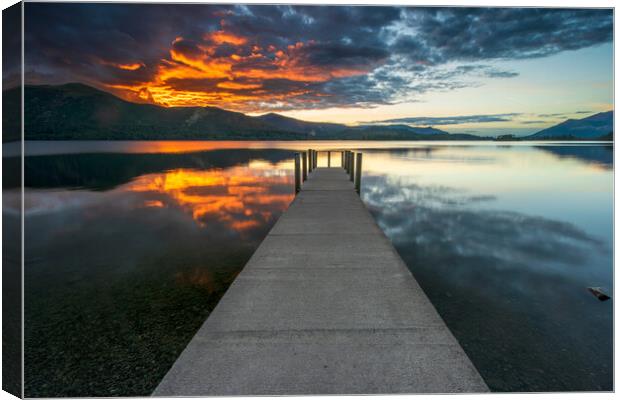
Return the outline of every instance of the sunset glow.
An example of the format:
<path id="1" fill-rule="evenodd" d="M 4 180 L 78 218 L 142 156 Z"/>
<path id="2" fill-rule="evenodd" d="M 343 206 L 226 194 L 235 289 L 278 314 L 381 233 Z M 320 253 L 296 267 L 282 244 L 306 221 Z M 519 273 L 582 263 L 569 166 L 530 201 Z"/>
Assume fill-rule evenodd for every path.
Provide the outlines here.
<path id="1" fill-rule="evenodd" d="M 137 82 L 131 85 L 121 84 L 108 84 L 107 87 L 118 95 L 130 101 L 143 101 L 165 106 L 214 106 L 245 111 L 255 111 L 258 103 L 271 103 L 285 100 L 291 102 L 295 98 L 310 94 L 317 97 L 329 95 L 320 91 L 312 93 L 302 87 L 306 84 L 329 81 L 333 79 L 349 77 L 368 73 L 373 65 L 344 67 L 330 65 L 320 66 L 310 64 L 307 54 L 312 51 L 315 41 L 300 42 L 280 48 L 270 45 L 264 48 L 247 38 L 222 30 L 205 33 L 202 41 L 198 42 L 181 37 L 175 38 L 170 45 L 169 58 L 161 59 L 155 69 L 155 74 L 149 81 Z M 264 81 L 285 80 L 299 83 L 298 88 L 278 93 L 268 90 L 264 86 Z M 110 66 L 128 70 L 138 69 L 143 64 L 115 64 Z M 308 98 L 303 101 L 312 102 L 312 98 Z"/>
<path id="2" fill-rule="evenodd" d="M 63 4 L 27 3 L 24 10 L 30 23 L 25 27 L 28 40 L 25 57 L 27 84 L 85 83 L 131 101 L 168 107 L 191 106 L 211 106 L 254 115 L 271 112 L 312 121 L 356 124 L 400 118 L 502 115 L 510 116 L 501 120 L 431 125 L 450 132 L 485 134 L 533 132 L 568 119 L 613 109 L 613 14 L 611 9 L 402 7 L 181 4 L 142 4 L 137 8 L 119 4 Z"/>

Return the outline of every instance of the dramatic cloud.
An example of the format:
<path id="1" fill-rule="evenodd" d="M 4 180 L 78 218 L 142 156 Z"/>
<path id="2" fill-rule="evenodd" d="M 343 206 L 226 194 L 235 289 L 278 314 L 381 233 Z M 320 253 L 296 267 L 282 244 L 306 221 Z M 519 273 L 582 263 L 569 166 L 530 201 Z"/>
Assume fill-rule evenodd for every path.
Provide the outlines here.
<path id="1" fill-rule="evenodd" d="M 516 76 L 517 72 L 502 70 L 493 65 L 495 61 L 540 57 L 612 41 L 612 10 L 465 8 L 334 7 L 320 6 L 268 6 L 128 4 L 55 4 L 27 3 L 26 8 L 26 80 L 31 83 L 53 83 L 80 81 L 111 91 L 127 99 L 170 106 L 209 105 L 248 111 L 324 108 L 338 106 L 368 107 L 414 100 L 424 92 L 450 90 L 479 85 L 481 80 L 491 78 L 503 79 Z"/>

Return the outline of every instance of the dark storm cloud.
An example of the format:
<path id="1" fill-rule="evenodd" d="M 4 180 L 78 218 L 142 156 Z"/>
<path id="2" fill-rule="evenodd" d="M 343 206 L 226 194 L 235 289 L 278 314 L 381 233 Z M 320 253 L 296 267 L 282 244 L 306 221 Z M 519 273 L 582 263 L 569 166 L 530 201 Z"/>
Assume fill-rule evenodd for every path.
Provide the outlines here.
<path id="1" fill-rule="evenodd" d="M 311 65 L 324 66 L 351 67 L 355 67 L 366 64 L 374 64 L 387 58 L 389 54 L 385 48 L 373 47 L 362 47 L 339 43 L 331 43 L 329 44 L 314 44 L 305 49 L 303 55 L 304 61 Z"/>
<path id="2" fill-rule="evenodd" d="M 432 53 L 431 62 L 435 63 L 453 60 L 518 59 L 548 56 L 566 50 L 574 50 L 611 41 L 613 32 L 613 15 L 611 10 L 595 9 L 508 8 L 436 8 L 424 9 L 408 8 L 404 14 L 404 20 L 416 30 L 410 35 L 399 38 L 396 43 L 397 51 L 409 52 L 411 60 L 424 62 L 428 60 L 427 55 Z"/>
<path id="3" fill-rule="evenodd" d="M 204 102 L 207 97 L 235 99 L 221 105 L 246 110 L 262 108 L 294 109 L 339 106 L 369 106 L 414 100 L 420 93 L 455 89 L 479 85 L 482 78 L 513 78 L 518 72 L 499 69 L 491 64 L 496 61 L 548 56 L 566 50 L 574 50 L 612 41 L 612 10 L 509 8 L 461 8 L 284 6 L 127 4 L 27 3 L 26 8 L 26 80 L 32 83 L 52 83 L 80 81 L 116 91 L 127 98 L 147 87 L 157 101 L 158 89 L 170 97 L 177 89 L 212 90 L 195 101 Z M 201 72 L 190 77 L 192 70 Z"/>

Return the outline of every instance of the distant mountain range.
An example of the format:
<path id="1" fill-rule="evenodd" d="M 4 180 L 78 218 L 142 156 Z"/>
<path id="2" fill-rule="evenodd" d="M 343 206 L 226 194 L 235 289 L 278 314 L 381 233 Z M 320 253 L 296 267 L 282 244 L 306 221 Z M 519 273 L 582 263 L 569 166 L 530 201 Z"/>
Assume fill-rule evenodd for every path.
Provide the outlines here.
<path id="1" fill-rule="evenodd" d="M 286 131 L 302 133 L 311 136 L 330 136 L 347 128 L 347 126 L 342 124 L 331 123 L 309 122 L 287 117 L 274 113 L 271 113 L 256 117 L 258 119 L 274 127 L 277 127 Z"/>
<path id="2" fill-rule="evenodd" d="M 170 139 L 271 140 L 335 139 L 402 140 L 481 140 L 479 136 L 452 134 L 433 128 L 410 127 L 405 125 L 375 126 L 359 126 L 353 127 L 341 124 L 308 122 L 272 113 L 254 117 L 213 107 L 162 107 L 154 105 L 134 103 L 123 100 L 107 92 L 79 83 L 60 85 L 26 85 L 25 90 L 25 136 L 27 140 L 109 140 Z M 19 140 L 19 113 L 20 91 L 18 87 L 3 92 L 4 107 L 3 120 L 4 141 Z"/>
<path id="3" fill-rule="evenodd" d="M 263 139 L 305 139 L 305 134 L 284 131 L 258 119 L 240 113 L 223 110 L 215 107 L 178 107 L 166 108 L 149 104 L 139 104 L 126 101 L 106 92 L 81 84 L 66 84 L 58 86 L 26 86 L 24 107 L 25 117 L 25 135 L 28 140 L 47 139 L 208 139 L 253 139 L 259 137 Z M 3 95 L 5 99 L 19 101 L 19 87 Z"/>
<path id="4" fill-rule="evenodd" d="M 414 127 L 407 125 L 369 125 L 351 126 L 333 123 L 308 122 L 272 113 L 255 117 L 214 107 L 166 107 L 128 102 L 109 93 L 80 83 L 70 83 L 62 85 L 28 85 L 24 88 L 25 136 L 27 140 L 182 140 L 186 139 L 229 140 L 303 140 L 310 139 L 403 140 L 488 140 L 493 139 L 469 134 L 453 134 L 431 127 Z M 613 111 L 578 120 L 570 120 L 527 137 L 530 140 L 561 138 L 588 139 L 592 140 L 612 132 Z M 19 140 L 20 106 L 20 87 L 3 91 L 3 141 Z"/>
<path id="5" fill-rule="evenodd" d="M 613 140 L 613 111 L 602 112 L 582 119 L 569 119 L 561 123 L 540 131 L 522 139 L 530 140 Z"/>

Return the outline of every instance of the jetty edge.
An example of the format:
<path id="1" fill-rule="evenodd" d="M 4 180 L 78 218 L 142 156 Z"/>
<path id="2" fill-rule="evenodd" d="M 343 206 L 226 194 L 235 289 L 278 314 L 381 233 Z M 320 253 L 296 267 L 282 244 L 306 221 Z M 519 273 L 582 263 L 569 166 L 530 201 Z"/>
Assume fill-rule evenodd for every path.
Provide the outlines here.
<path id="1" fill-rule="evenodd" d="M 288 209 L 284 212 L 202 326 L 153 392 L 153 396 L 201 396 L 339 394 L 478 393 L 490 391 L 480 375 L 357 194 L 348 172 L 341 168 L 318 168 L 314 167 Z"/>

